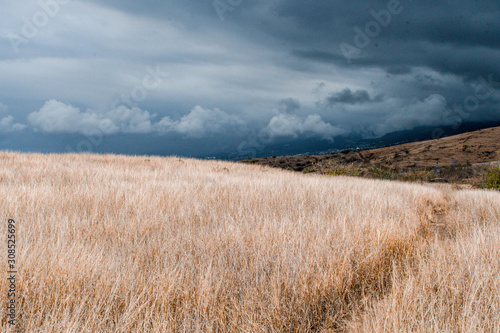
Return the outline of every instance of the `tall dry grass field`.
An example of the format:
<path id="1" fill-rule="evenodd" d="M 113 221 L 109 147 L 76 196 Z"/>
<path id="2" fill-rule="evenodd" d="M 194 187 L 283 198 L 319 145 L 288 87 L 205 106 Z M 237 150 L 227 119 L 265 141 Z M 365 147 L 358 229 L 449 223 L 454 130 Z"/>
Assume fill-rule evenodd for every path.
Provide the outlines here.
<path id="1" fill-rule="evenodd" d="M 331 331 L 500 332 L 500 193 L 491 191 L 454 191 L 450 188 L 350 178 L 305 175 L 255 166 L 222 162 L 171 158 L 76 155 L 49 155 L 0 153 L 0 233 L 5 245 L 8 218 L 14 218 L 18 225 L 18 331 L 27 332 L 312 332 Z M 6 245 L 0 251 L 0 302 L 3 308 L 7 301 Z M 14 332 L 3 317 L 0 323 L 2 332 Z"/>

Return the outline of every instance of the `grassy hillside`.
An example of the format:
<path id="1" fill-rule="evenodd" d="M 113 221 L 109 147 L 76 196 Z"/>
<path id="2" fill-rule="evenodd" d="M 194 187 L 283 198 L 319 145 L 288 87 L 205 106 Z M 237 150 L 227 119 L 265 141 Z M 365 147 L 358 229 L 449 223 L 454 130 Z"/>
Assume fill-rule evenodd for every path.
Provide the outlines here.
<path id="1" fill-rule="evenodd" d="M 422 185 L 355 178 L 306 175 L 255 165 L 186 159 L 83 155 L 27 155 L 0 152 L 0 234 L 6 238 L 8 218 L 16 219 L 19 228 L 18 329 L 24 332 L 259 332 L 398 331 L 471 332 L 500 331 L 500 193 L 492 191 L 456 191 L 445 185 Z M 0 304 L 6 304 L 7 275 L 3 269 L 0 274 Z M 6 246 L 1 246 L 0 259 L 3 268 L 7 262 Z M 13 331 L 2 317 L 1 332 Z"/>
<path id="2" fill-rule="evenodd" d="M 426 182 L 433 181 L 439 177 L 441 181 L 463 185 L 470 188 L 486 188 L 489 177 L 497 171 L 500 165 L 500 127 L 495 127 L 438 139 L 410 143 L 363 151 L 347 151 L 337 154 L 314 156 L 293 156 L 271 157 L 245 160 L 244 163 L 264 165 L 306 173 L 313 173 L 329 175 L 340 175 L 379 179 L 407 181 L 414 182 Z M 439 174 L 436 167 L 437 162 L 440 167 Z"/>

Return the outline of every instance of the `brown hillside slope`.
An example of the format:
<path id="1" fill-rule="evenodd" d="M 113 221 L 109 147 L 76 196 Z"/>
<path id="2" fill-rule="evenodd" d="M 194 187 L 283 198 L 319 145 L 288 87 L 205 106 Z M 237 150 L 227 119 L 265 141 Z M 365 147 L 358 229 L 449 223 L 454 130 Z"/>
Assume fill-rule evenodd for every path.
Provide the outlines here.
<path id="1" fill-rule="evenodd" d="M 389 170 L 392 174 L 384 173 L 384 178 L 404 180 L 429 180 L 438 175 L 428 173 L 424 178 L 414 179 L 413 175 L 417 172 L 426 172 L 434 169 L 437 162 L 442 171 L 449 174 L 453 181 L 459 180 L 462 182 L 470 178 L 478 177 L 479 171 L 471 167 L 472 165 L 500 160 L 500 126 L 444 138 L 411 143 L 358 152 L 348 151 L 337 154 L 318 156 L 270 157 L 243 161 L 247 163 L 259 164 L 308 173 L 312 172 L 340 174 L 359 176 L 374 176 L 368 169 L 379 168 L 384 171 Z M 412 178 L 407 174 L 412 173 Z M 405 177 L 399 177 L 402 173 Z"/>
<path id="2" fill-rule="evenodd" d="M 500 160 L 500 127 L 487 129 L 434 140 L 410 143 L 396 146 L 382 148 L 369 151 L 367 155 L 368 159 L 382 163 L 386 162 L 395 163 L 401 166 L 432 166 L 437 162 L 443 166 L 447 166 L 455 164 L 478 163 Z"/>

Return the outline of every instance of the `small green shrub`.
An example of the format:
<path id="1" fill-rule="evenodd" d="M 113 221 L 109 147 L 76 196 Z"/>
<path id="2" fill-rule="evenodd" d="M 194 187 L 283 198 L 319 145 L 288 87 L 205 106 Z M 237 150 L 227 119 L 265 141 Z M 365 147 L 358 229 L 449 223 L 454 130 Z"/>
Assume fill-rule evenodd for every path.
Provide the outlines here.
<path id="1" fill-rule="evenodd" d="M 485 176 L 485 187 L 489 189 L 495 189 L 500 190 L 500 167 L 493 167 L 489 169 L 488 170 Z"/>
<path id="2" fill-rule="evenodd" d="M 334 169 L 329 171 L 328 174 L 332 176 L 337 176 L 348 175 L 348 171 L 347 168 L 336 168 Z"/>
<path id="3" fill-rule="evenodd" d="M 369 169 L 369 170 L 375 177 L 383 179 L 392 179 L 393 177 L 393 175 L 391 171 L 387 169 L 375 167 L 373 167 Z"/>
<path id="4" fill-rule="evenodd" d="M 357 177 L 362 176 L 364 170 L 354 167 L 336 165 L 331 167 L 325 172 L 325 173 L 331 176 L 348 176 Z"/>

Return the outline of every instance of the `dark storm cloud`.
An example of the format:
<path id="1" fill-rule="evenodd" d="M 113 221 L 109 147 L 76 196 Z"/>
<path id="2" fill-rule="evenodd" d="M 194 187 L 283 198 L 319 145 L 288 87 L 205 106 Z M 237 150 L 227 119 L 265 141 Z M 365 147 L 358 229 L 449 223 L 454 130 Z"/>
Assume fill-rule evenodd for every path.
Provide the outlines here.
<path id="1" fill-rule="evenodd" d="M 147 0 L 139 3 L 131 0 L 94 0 L 95 3 L 130 13 L 165 21 L 180 21 L 187 29 L 217 31 L 234 31 L 238 36 L 254 43 L 288 50 L 292 55 L 312 61 L 325 61 L 339 66 L 378 67 L 386 69 L 388 73 L 397 74 L 414 66 L 427 66 L 441 72 L 450 72 L 458 74 L 481 75 L 499 72 L 500 28 L 500 2 L 493 0 L 476 1 L 464 0 L 435 2 L 403 0 L 349 1 L 313 1 L 293 0 L 243 1 L 224 13 L 225 21 L 220 21 L 213 1 L 178 0 L 166 2 Z M 368 37 L 369 43 L 364 49 L 356 45 L 356 26 L 366 35 L 366 27 L 371 22 L 379 22 L 380 32 L 374 37 Z M 360 56 L 348 64 L 340 48 L 341 43 L 347 43 L 361 50 Z M 389 8 L 398 8 L 397 14 L 383 15 L 389 12 Z M 278 39 L 283 43 L 273 43 Z"/>
<path id="2" fill-rule="evenodd" d="M 31 38 L 21 45 L 19 53 L 12 52 L 10 33 L 21 35 L 26 22 L 42 10 L 38 0 L 6 3 L 0 14 L 3 24 L 0 47 L 0 131 L 9 133 L 82 134 L 94 131 L 103 121 L 111 124 L 110 135 L 164 135 L 180 138 L 223 137 L 227 142 L 248 132 L 267 131 L 270 137 L 294 137 L 313 135 L 330 140 L 337 135 L 356 132 L 382 135 L 391 131 L 425 125 L 439 125 L 447 122 L 452 114 L 458 114 L 465 120 L 499 120 L 500 42 L 500 2 L 496 0 L 417 1 L 405 0 L 343 1 L 267 0 L 215 1 L 183 0 L 161 1 L 105 0 L 69 1 Z M 148 67 L 158 67 L 169 74 L 161 85 L 147 93 L 147 98 L 136 98 L 134 105 L 114 105 L 113 100 L 139 91 Z M 471 99 L 478 104 L 474 112 L 463 112 Z M 477 98 L 477 90 L 485 90 L 484 80 L 489 91 L 487 98 Z"/>
<path id="3" fill-rule="evenodd" d="M 389 74 L 394 75 L 407 74 L 411 72 L 411 68 L 409 66 L 405 65 L 392 65 L 394 66 L 389 66 L 385 68 L 386 72 Z"/>
<path id="4" fill-rule="evenodd" d="M 300 108 L 300 103 L 298 100 L 291 98 L 286 98 L 288 99 L 284 99 L 279 102 L 279 111 L 283 113 L 287 113 L 289 114 L 297 112 Z"/>
<path id="5" fill-rule="evenodd" d="M 295 42 L 291 53 L 303 59 L 327 62 L 338 66 L 377 67 L 386 69 L 388 73 L 399 74 L 400 70 L 407 72 L 412 67 L 426 66 L 443 73 L 451 73 L 471 76 L 498 73 L 500 68 L 498 63 L 500 44 L 500 1 L 450 1 L 430 2 L 400 0 L 394 3 L 399 3 L 398 14 L 390 14 L 388 8 L 391 1 L 365 1 L 306 3 L 298 1 L 275 2 L 275 10 L 288 18 L 287 23 L 296 25 L 287 30 L 294 32 L 299 28 L 303 30 L 300 35 L 302 39 Z M 343 42 L 360 51 L 351 61 L 347 61 L 340 47 Z M 287 34 L 282 32 L 279 38 L 289 38 Z"/>
<path id="6" fill-rule="evenodd" d="M 324 105 L 328 107 L 334 106 L 338 104 L 344 104 L 351 105 L 367 103 L 372 102 L 380 102 L 382 99 L 382 95 L 378 95 L 373 98 L 370 97 L 368 91 L 364 90 L 358 90 L 354 92 L 351 89 L 347 88 L 338 93 L 333 93 L 325 99 Z"/>

